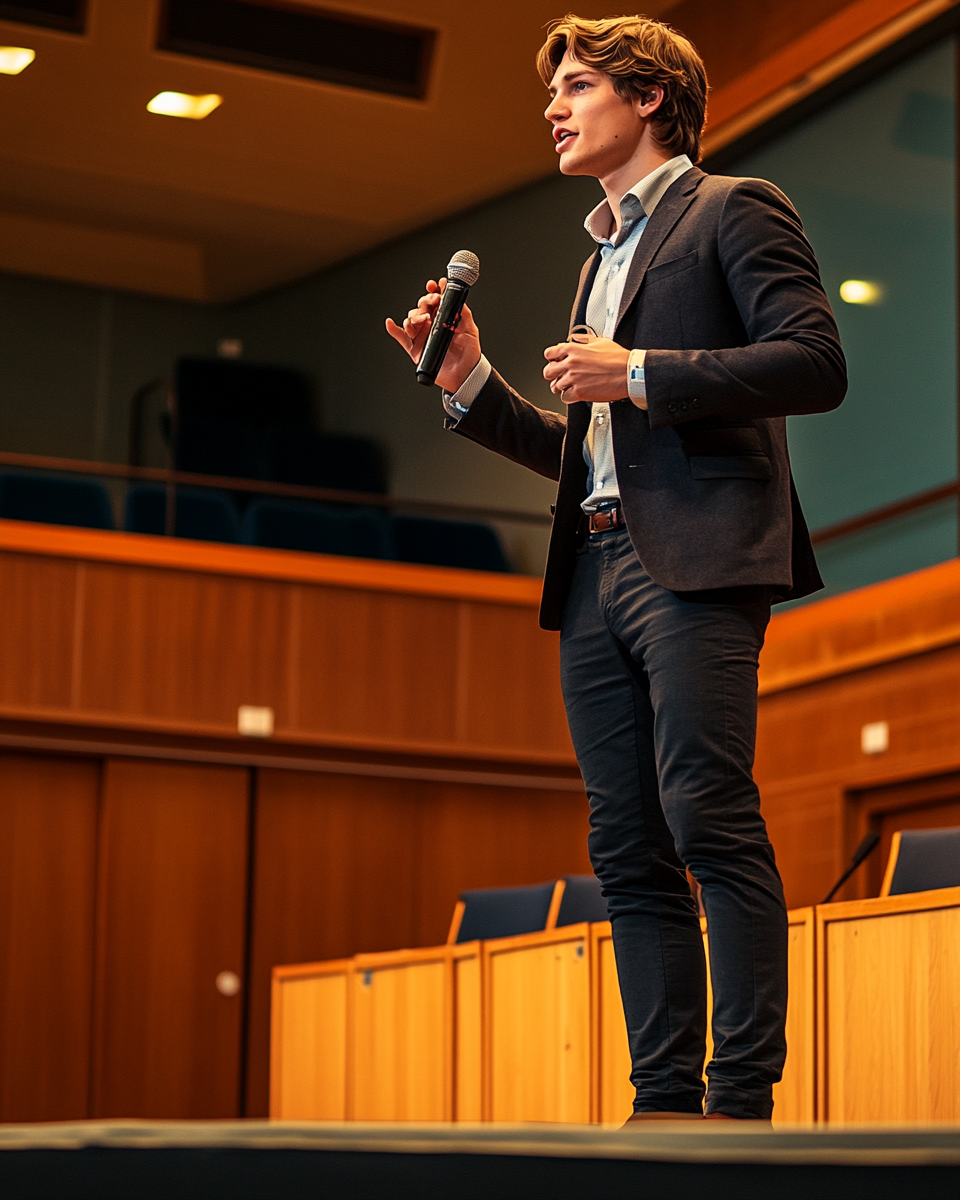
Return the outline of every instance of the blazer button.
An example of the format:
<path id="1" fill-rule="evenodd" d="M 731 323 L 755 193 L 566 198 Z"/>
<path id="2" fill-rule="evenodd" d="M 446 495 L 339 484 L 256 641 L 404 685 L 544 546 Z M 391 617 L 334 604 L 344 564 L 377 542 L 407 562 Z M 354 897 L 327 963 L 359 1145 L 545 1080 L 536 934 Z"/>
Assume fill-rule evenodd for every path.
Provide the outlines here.
<path id="1" fill-rule="evenodd" d="M 668 411 L 672 413 L 677 410 L 677 405 L 673 402 L 669 402 L 667 406 Z"/>
<path id="2" fill-rule="evenodd" d="M 687 402 L 683 401 L 680 406 L 681 410 L 682 411 L 686 411 L 688 407 Z"/>
<path id="3" fill-rule="evenodd" d="M 691 401 L 692 407 L 699 408 L 701 405 L 700 400 L 696 398 Z"/>

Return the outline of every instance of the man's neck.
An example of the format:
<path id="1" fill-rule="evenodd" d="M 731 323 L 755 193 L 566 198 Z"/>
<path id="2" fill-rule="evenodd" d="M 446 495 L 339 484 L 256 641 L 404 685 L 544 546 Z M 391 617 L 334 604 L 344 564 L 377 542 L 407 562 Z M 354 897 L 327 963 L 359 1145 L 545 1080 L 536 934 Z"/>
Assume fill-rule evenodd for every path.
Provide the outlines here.
<path id="1" fill-rule="evenodd" d="M 627 162 L 599 180 L 606 196 L 612 219 L 611 236 L 615 237 L 619 233 L 621 220 L 620 203 L 624 195 L 655 170 L 675 157 L 672 151 L 644 138 L 634 155 Z"/>

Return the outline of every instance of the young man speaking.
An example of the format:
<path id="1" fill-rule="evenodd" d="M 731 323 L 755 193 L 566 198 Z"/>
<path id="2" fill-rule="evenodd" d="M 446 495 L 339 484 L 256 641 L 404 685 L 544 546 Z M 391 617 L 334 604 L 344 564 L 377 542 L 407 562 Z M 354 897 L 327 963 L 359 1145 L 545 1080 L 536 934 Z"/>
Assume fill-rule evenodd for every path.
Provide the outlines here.
<path id="1" fill-rule="evenodd" d="M 784 195 L 767 182 L 708 175 L 696 167 L 708 88 L 703 65 L 692 44 L 666 25 L 641 17 L 586 20 L 570 15 L 552 26 L 537 63 L 551 98 L 546 110 L 563 174 L 596 176 L 607 197 L 585 219 L 598 248 L 582 270 L 568 341 L 546 349 L 544 375 L 566 406 L 566 418 L 526 403 L 482 357 L 478 328 L 467 309 L 439 374 L 450 428 L 560 484 L 543 588 L 541 626 L 561 630 L 561 677 L 567 717 L 591 808 L 590 855 L 609 908 L 636 1088 L 633 1120 L 703 1117 L 706 985 L 700 927 L 684 870 L 698 880 L 710 930 L 714 1055 L 707 1069 L 706 1118 L 769 1119 L 785 1056 L 787 923 L 782 888 L 752 777 L 756 725 L 757 663 L 773 601 L 806 595 L 822 585 L 791 479 L 784 418 L 835 408 L 846 392 L 845 365 L 832 314 L 798 216 Z M 430 282 L 416 309 L 388 330 L 415 361 L 420 355 L 443 283 Z"/>

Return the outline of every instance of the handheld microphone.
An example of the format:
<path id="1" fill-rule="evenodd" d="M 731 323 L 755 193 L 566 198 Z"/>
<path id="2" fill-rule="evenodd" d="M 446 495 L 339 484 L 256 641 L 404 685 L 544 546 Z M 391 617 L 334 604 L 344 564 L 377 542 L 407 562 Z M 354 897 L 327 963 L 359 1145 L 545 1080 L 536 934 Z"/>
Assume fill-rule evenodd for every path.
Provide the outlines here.
<path id="1" fill-rule="evenodd" d="M 479 259 L 472 251 L 462 250 L 454 254 L 447 267 L 447 284 L 433 318 L 432 324 L 416 370 L 417 382 L 425 386 L 433 386 L 460 319 L 462 310 L 471 286 L 476 282 L 479 276 Z"/>

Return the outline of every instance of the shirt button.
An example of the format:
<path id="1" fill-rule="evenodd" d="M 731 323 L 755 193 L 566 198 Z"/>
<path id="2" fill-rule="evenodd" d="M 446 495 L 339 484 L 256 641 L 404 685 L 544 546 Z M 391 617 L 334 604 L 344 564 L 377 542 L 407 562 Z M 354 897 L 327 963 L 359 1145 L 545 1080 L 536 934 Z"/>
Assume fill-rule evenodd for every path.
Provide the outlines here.
<path id="1" fill-rule="evenodd" d="M 600 478 L 597 482 L 597 487 L 602 489 L 603 488 L 605 484 L 605 480 Z"/>

